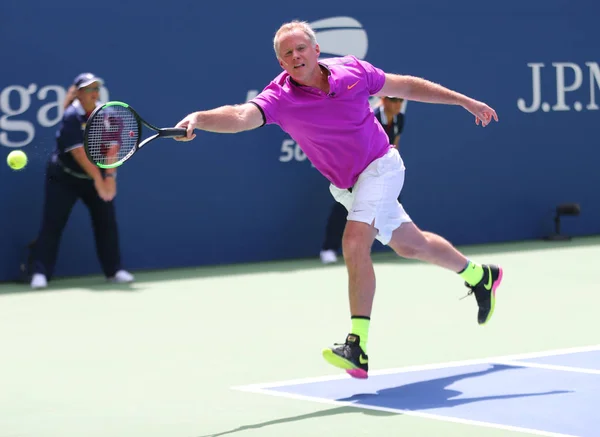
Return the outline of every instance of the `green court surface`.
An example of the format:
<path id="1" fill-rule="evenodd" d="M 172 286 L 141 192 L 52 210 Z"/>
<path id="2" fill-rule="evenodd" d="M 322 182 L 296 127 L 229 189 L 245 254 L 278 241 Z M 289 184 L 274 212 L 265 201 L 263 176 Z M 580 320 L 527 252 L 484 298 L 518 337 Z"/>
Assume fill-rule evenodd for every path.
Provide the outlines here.
<path id="1" fill-rule="evenodd" d="M 49 289 L 35 292 L 20 284 L 0 284 L 0 437 L 196 437 L 230 435 L 234 437 L 275 436 L 297 437 L 346 436 L 474 437 L 525 436 L 528 432 L 348 406 L 241 391 L 236 387 L 342 374 L 322 360 L 321 349 L 344 339 L 350 325 L 344 264 L 325 266 L 316 258 L 306 260 L 136 273 L 137 282 L 129 286 L 106 284 L 101 276 L 54 280 Z M 597 314 L 599 306 L 600 237 L 588 237 L 566 242 L 532 242 L 465 247 L 464 252 L 475 261 L 497 263 L 504 267 L 504 281 L 498 291 L 495 315 L 486 327 L 477 326 L 475 298 L 460 299 L 467 291 L 458 275 L 439 268 L 381 253 L 374 255 L 377 278 L 377 292 L 370 333 L 369 350 L 371 373 L 386 369 L 598 345 L 600 336 Z M 562 435 L 539 431 L 537 435 Z"/>

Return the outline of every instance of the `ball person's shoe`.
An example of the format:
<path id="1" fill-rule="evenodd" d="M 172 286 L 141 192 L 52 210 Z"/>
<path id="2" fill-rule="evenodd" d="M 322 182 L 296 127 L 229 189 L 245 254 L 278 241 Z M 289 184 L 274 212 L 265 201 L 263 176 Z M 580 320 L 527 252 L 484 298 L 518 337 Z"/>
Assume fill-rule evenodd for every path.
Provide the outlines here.
<path id="1" fill-rule="evenodd" d="M 334 344 L 334 346 L 323 350 L 322 355 L 327 362 L 336 367 L 343 369 L 351 376 L 355 378 L 364 379 L 368 378 L 368 357 L 364 352 L 360 346 L 360 339 L 358 335 L 352 334 L 348 334 L 344 344 Z"/>
<path id="2" fill-rule="evenodd" d="M 134 276 L 129 272 L 125 270 L 118 270 L 113 277 L 107 278 L 109 282 L 122 284 L 135 282 L 134 281 Z"/>
<path id="3" fill-rule="evenodd" d="M 31 280 L 30 285 L 32 289 L 42 289 L 47 287 L 48 285 L 47 278 L 44 274 L 38 273 L 34 273 Z"/>
<path id="4" fill-rule="evenodd" d="M 320 258 L 322 263 L 325 264 L 329 264 L 336 263 L 337 261 L 337 255 L 335 251 L 333 250 L 322 250 L 320 253 Z"/>
<path id="5" fill-rule="evenodd" d="M 478 305 L 478 314 L 477 318 L 480 325 L 486 324 L 491 318 L 494 311 L 496 296 L 496 291 L 501 283 L 503 276 L 503 270 L 499 266 L 493 265 L 487 265 L 482 265 L 484 272 L 483 276 L 479 283 L 473 286 L 466 283 L 465 284 L 470 290 L 467 295 L 474 294 Z"/>

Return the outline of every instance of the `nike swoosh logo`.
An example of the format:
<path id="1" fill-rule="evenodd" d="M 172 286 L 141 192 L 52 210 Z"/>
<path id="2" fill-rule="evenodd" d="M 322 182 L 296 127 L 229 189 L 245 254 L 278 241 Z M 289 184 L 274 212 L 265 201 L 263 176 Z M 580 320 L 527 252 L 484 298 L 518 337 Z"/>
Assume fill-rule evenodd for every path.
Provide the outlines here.
<path id="1" fill-rule="evenodd" d="M 488 281 L 486 285 L 484 286 L 487 291 L 491 290 L 492 286 L 492 273 L 490 268 L 488 266 Z"/>
<path id="2" fill-rule="evenodd" d="M 353 88 L 353 87 L 359 83 L 359 81 L 356 81 L 354 84 L 350 85 L 347 86 L 347 88 L 348 90 Z"/>
<path id="3" fill-rule="evenodd" d="M 363 357 L 361 354 L 359 357 L 359 363 L 365 365 L 363 364 L 368 364 L 368 359 L 363 359 Z"/>

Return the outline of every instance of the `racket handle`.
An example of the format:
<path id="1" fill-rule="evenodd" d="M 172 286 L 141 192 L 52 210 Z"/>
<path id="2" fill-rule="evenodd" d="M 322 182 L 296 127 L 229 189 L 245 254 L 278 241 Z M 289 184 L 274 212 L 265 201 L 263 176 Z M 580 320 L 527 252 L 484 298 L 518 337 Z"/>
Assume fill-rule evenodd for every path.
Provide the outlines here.
<path id="1" fill-rule="evenodd" d="M 181 137 L 185 137 L 187 134 L 187 129 L 183 128 L 163 128 L 158 130 L 159 137 L 168 138 Z"/>

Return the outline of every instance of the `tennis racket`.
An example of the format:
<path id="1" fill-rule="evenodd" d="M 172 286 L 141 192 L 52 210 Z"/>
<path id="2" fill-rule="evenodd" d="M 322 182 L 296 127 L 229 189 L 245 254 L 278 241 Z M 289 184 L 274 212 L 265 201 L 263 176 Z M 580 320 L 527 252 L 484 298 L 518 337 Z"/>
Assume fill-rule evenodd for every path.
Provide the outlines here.
<path id="1" fill-rule="evenodd" d="M 92 113 L 87 121 L 84 136 L 84 149 L 90 161 L 101 168 L 114 168 L 120 166 L 145 145 L 157 138 L 170 138 L 186 136 L 186 128 L 158 128 L 150 124 L 140 117 L 136 111 L 127 104 L 119 101 L 111 101 L 97 107 Z M 143 125 L 157 133 L 141 141 L 142 125 Z"/>

